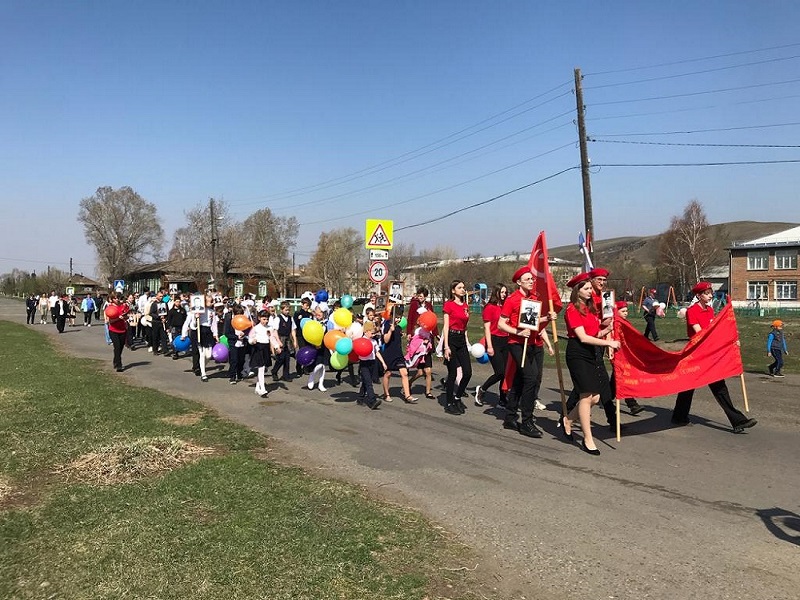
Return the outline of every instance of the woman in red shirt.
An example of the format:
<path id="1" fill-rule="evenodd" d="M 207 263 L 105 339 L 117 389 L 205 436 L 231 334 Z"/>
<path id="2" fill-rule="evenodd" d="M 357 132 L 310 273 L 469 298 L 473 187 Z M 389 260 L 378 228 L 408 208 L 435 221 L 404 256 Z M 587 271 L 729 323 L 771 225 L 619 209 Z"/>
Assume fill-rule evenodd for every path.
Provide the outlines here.
<path id="1" fill-rule="evenodd" d="M 123 302 L 116 292 L 111 292 L 108 297 L 108 303 L 105 308 L 104 313 L 110 337 L 112 341 L 114 354 L 113 359 L 113 365 L 117 372 L 123 372 L 122 357 L 122 352 L 125 344 L 128 325 L 127 320 L 129 309 L 128 305 Z"/>
<path id="2" fill-rule="evenodd" d="M 601 321 L 592 298 L 592 287 L 588 273 L 581 273 L 568 282 L 568 286 L 572 288 L 570 302 L 565 312 L 565 318 L 569 340 L 566 352 L 566 361 L 574 387 L 579 396 L 579 401 L 569 414 L 561 418 L 560 425 L 566 438 L 572 440 L 571 422 L 579 418 L 583 436 L 581 443 L 582 450 L 593 455 L 601 454 L 593 440 L 591 429 L 591 407 L 599 403 L 601 390 L 604 385 L 608 385 L 608 375 L 603 362 L 603 347 L 619 348 L 619 341 L 604 338 L 611 328 L 601 330 Z"/>
<path id="3" fill-rule="evenodd" d="M 493 372 L 482 385 L 476 387 L 475 394 L 475 403 L 478 407 L 483 405 L 483 396 L 486 390 L 494 384 L 500 382 L 498 406 L 506 406 L 506 392 L 501 388 L 505 373 L 508 349 L 508 333 L 497 328 L 502 306 L 508 294 L 507 287 L 503 284 L 497 283 L 482 313 L 486 343 L 486 349 L 489 356 Z"/>
<path id="4" fill-rule="evenodd" d="M 443 343 L 445 363 L 448 369 L 448 376 L 446 384 L 446 400 L 445 413 L 456 415 L 464 414 L 466 407 L 461 400 L 471 379 L 472 369 L 470 359 L 469 346 L 466 335 L 466 329 L 469 318 L 469 307 L 466 301 L 467 292 L 464 282 L 460 280 L 454 280 L 451 285 L 450 299 L 443 304 Z M 457 390 L 455 385 L 458 367 L 462 368 L 461 378 Z"/>

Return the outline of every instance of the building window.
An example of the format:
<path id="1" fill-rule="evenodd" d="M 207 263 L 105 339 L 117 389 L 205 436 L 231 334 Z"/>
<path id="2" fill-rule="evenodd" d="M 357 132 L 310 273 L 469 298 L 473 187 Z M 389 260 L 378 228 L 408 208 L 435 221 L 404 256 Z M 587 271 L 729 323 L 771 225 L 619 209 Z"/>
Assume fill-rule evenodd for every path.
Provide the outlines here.
<path id="1" fill-rule="evenodd" d="M 797 281 L 775 281 L 775 300 L 797 300 Z"/>
<path id="2" fill-rule="evenodd" d="M 797 270 L 797 259 L 798 253 L 796 249 L 789 250 L 775 250 L 775 269 L 782 270 Z"/>
<path id="3" fill-rule="evenodd" d="M 768 300 L 768 281 L 752 281 L 747 283 L 747 300 Z"/>
<path id="4" fill-rule="evenodd" d="M 752 251 L 747 253 L 747 270 L 768 270 L 769 255 L 769 251 Z"/>

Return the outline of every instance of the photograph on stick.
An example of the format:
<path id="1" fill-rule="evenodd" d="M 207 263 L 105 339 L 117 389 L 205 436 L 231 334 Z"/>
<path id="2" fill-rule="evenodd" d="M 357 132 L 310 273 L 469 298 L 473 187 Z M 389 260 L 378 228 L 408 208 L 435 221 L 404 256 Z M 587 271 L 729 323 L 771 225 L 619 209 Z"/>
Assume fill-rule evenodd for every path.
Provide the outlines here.
<path id="1" fill-rule="evenodd" d="M 518 327 L 522 328 L 538 330 L 542 307 L 542 302 L 524 299 L 521 301 Z"/>

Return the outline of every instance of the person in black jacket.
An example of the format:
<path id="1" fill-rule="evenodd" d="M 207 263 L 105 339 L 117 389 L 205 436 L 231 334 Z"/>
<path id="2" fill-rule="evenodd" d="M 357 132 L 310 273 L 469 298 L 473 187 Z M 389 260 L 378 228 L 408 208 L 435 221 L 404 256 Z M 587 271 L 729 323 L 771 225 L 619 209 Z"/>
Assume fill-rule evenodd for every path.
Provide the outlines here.
<path id="1" fill-rule="evenodd" d="M 38 305 L 38 300 L 31 294 L 29 294 L 26 300 L 26 324 L 35 324 L 35 320 L 36 312 Z"/>

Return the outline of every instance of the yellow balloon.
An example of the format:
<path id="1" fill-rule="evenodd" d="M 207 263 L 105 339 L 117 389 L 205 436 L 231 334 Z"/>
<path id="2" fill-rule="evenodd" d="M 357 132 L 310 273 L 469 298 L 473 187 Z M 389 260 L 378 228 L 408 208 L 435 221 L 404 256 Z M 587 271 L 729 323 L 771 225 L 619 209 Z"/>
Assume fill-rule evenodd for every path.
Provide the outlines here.
<path id="1" fill-rule="evenodd" d="M 346 328 L 352 324 L 353 320 L 353 316 L 351 312 L 347 309 L 343 308 L 339 308 L 334 311 L 333 315 L 333 319 L 336 324 L 341 327 Z"/>
<path id="2" fill-rule="evenodd" d="M 322 342 L 324 334 L 324 329 L 321 323 L 317 321 L 311 320 L 305 324 L 302 330 L 303 338 L 309 343 L 315 346 L 319 346 Z"/>

